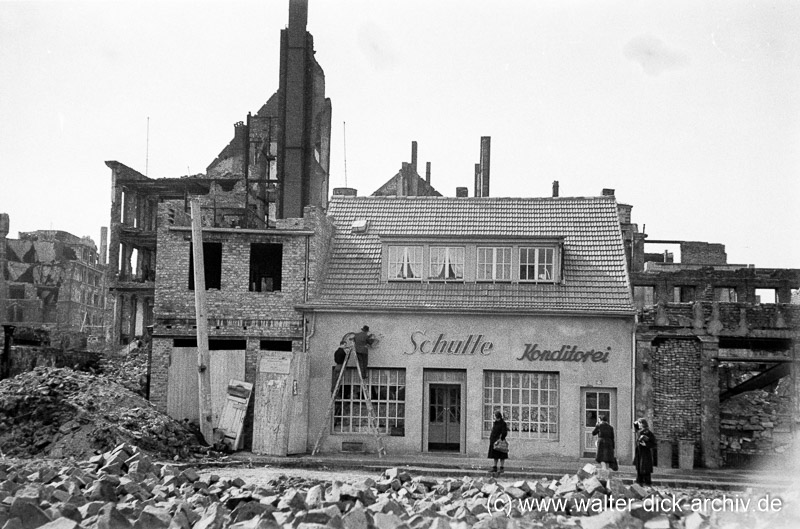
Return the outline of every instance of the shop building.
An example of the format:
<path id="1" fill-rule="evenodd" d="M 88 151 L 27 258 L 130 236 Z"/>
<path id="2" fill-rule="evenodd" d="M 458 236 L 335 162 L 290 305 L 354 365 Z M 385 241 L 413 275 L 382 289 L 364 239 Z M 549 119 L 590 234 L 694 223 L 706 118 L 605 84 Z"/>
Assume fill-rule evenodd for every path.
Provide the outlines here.
<path id="1" fill-rule="evenodd" d="M 377 340 L 368 354 L 370 394 L 387 451 L 397 453 L 448 451 L 476 456 L 486 453 L 493 412 L 501 409 L 509 425 L 513 457 L 552 455 L 593 458 L 595 447 L 591 432 L 601 414 L 608 415 L 617 432 L 617 454 L 624 459 L 631 454 L 633 309 L 616 202 L 613 196 L 532 198 L 372 197 L 333 196 L 327 212 L 334 225 L 334 235 L 318 295 L 300 307 L 309 323 L 309 450 L 320 431 L 325 428 L 321 451 L 337 451 L 360 444 L 366 451 L 376 451 L 376 440 L 368 428 L 366 404 L 360 397 L 355 369 L 348 366 L 330 418 L 326 414 L 331 397 L 333 354 L 343 336 L 367 324 Z"/>

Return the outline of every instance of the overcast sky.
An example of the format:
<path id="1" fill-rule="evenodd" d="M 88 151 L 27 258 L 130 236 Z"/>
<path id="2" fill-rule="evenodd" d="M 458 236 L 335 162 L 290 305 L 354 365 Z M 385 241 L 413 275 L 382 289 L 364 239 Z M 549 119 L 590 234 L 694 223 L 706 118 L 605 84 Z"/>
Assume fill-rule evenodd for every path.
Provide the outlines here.
<path id="1" fill-rule="evenodd" d="M 726 244 L 729 263 L 753 263 L 761 267 L 800 267 L 800 246 L 797 242 L 800 151 L 800 2 L 792 1 L 464 1 L 310 1 L 308 30 L 313 34 L 317 58 L 326 73 L 326 92 L 333 105 L 331 187 L 351 186 L 369 195 L 410 159 L 411 141 L 418 140 L 420 173 L 426 161 L 432 162 L 432 184 L 444 195 L 454 196 L 457 185 L 471 188 L 482 136 L 491 136 L 491 196 L 549 196 L 554 179 L 560 182 L 561 196 L 591 196 L 613 187 L 620 202 L 633 205 L 633 220 L 654 239 L 699 240 Z M 208 1 L 0 2 L 0 211 L 11 215 L 11 238 L 19 231 L 58 229 L 99 240 L 100 227 L 109 224 L 110 172 L 103 162 L 114 159 L 155 178 L 202 173 L 233 136 L 233 124 L 254 112 L 278 89 L 279 32 L 288 22 L 288 0 L 253 1 Z M 346 125 L 346 183 L 344 157 L 344 121 Z"/>

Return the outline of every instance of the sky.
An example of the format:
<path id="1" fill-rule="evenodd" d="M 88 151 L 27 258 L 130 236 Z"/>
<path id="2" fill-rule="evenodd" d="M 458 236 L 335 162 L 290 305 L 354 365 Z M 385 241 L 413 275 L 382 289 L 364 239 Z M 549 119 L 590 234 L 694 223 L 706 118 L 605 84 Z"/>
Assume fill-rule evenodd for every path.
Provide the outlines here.
<path id="1" fill-rule="evenodd" d="M 528 1 L 310 0 L 308 24 L 332 103 L 331 188 L 349 186 L 368 196 L 411 159 L 411 141 L 417 141 L 420 172 L 431 161 L 433 187 L 451 197 L 459 185 L 472 189 L 481 136 L 491 136 L 491 196 L 550 196 L 554 180 L 560 181 L 560 196 L 596 196 L 605 188 L 615 188 L 618 202 L 633 205 L 633 221 L 654 240 L 689 240 L 725 243 L 729 263 L 750 263 L 761 267 L 800 268 L 800 246 L 797 241 L 800 152 L 800 1 Z M 258 111 L 278 87 L 280 30 L 288 23 L 288 1 L 0 1 L 0 211 L 10 214 L 11 233 L 55 228 L 99 241 L 100 227 L 109 224 L 111 171 L 103 162 L 114 159 L 154 178 L 201 174 L 233 137 L 235 123 Z"/>

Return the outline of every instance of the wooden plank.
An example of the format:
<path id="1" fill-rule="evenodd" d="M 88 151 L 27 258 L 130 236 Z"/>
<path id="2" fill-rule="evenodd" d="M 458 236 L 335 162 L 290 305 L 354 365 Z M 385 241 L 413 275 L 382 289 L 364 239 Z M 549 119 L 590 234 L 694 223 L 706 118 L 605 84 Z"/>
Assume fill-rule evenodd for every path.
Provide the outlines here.
<path id="1" fill-rule="evenodd" d="M 220 424 L 221 416 L 225 407 L 228 397 L 228 386 L 231 379 L 242 381 L 245 377 L 245 356 L 246 354 L 244 350 L 212 350 L 210 353 L 210 359 L 211 373 L 210 378 L 213 425 L 216 427 Z"/>
<path id="2" fill-rule="evenodd" d="M 288 422 L 292 418 L 287 414 L 292 397 L 292 380 L 290 375 L 292 354 L 288 352 L 282 352 L 260 351 L 258 359 L 258 370 L 256 378 L 254 412 L 253 453 L 281 456 L 287 455 L 287 446 L 289 427 Z"/>
<path id="3" fill-rule="evenodd" d="M 253 384 L 248 383 L 240 380 L 230 379 L 226 388 L 227 394 L 226 402 L 217 427 L 224 435 L 224 441 L 231 449 L 235 450 L 241 447 L 243 423 L 252 392 Z"/>
<path id="4" fill-rule="evenodd" d="M 173 348 L 171 352 L 171 359 L 168 373 L 169 381 L 167 392 L 167 414 L 174 419 L 182 421 L 187 419 L 193 422 L 199 419 L 198 408 L 199 397 L 198 392 L 198 378 L 195 374 L 197 367 L 197 348 L 192 347 Z M 231 379 L 242 380 L 245 376 L 245 358 L 246 354 L 244 350 L 210 350 L 211 370 L 210 376 L 213 425 L 218 426 L 226 402 L 228 384 Z"/>
<path id="5" fill-rule="evenodd" d="M 167 404 L 167 415 L 179 421 L 188 420 L 194 423 L 198 418 L 198 379 L 195 375 L 196 369 L 197 349 L 193 347 L 174 347 L 170 353 L 170 363 L 168 371 Z"/>
<path id="6" fill-rule="evenodd" d="M 199 422 L 201 433 L 207 443 L 213 444 L 213 427 L 210 368 L 210 357 L 208 345 L 207 320 L 207 313 L 205 299 L 205 285 L 201 210 L 198 200 L 192 200 L 191 205 L 194 276 L 195 307 L 197 335 L 197 360 L 199 404 Z"/>

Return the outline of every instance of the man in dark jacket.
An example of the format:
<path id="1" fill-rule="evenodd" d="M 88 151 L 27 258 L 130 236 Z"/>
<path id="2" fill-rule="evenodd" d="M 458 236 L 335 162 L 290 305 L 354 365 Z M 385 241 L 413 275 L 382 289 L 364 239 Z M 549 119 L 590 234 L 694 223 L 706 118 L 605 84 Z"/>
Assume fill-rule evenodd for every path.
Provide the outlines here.
<path id="1" fill-rule="evenodd" d="M 598 435 L 596 462 L 601 464 L 603 469 L 610 465 L 614 469 L 616 459 L 614 454 L 615 446 L 614 429 L 607 421 L 606 415 L 601 415 L 598 422 L 591 435 Z"/>
<path id="2" fill-rule="evenodd" d="M 374 336 L 369 333 L 369 327 L 365 324 L 359 333 L 356 333 L 353 339 L 354 343 L 354 346 L 361 374 L 364 378 L 366 380 L 368 376 L 367 370 L 368 366 L 368 347 L 374 343 Z"/>

